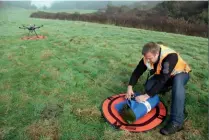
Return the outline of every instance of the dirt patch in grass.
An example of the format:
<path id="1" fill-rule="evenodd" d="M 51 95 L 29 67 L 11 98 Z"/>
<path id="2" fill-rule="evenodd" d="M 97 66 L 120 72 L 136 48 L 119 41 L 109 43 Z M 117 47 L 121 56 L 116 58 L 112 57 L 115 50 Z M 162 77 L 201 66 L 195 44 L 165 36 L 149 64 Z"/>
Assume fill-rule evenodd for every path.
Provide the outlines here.
<path id="1" fill-rule="evenodd" d="M 86 97 L 84 93 L 72 93 L 69 95 L 70 101 L 72 104 L 83 103 L 81 102 L 85 103 L 88 102 L 89 99 Z"/>
<path id="2" fill-rule="evenodd" d="M 73 108 L 72 110 L 73 114 L 74 114 L 79 118 L 86 121 L 90 121 L 91 119 L 93 122 L 96 118 L 98 121 L 101 116 L 101 113 L 97 108 L 93 106 L 94 107 L 88 106 L 90 107 L 82 108 Z"/>
<path id="3" fill-rule="evenodd" d="M 9 94 L 5 95 L 7 94 L 3 94 L 1 95 L 0 96 L 0 101 L 3 105 L 4 103 L 4 105 L 6 109 L 4 112 L 2 110 L 1 113 L 7 114 L 9 110 L 13 109 L 11 107 L 12 102 L 12 98 Z"/>
<path id="4" fill-rule="evenodd" d="M 0 102 L 3 103 L 7 103 L 11 101 L 12 97 L 8 94 L 1 94 L 0 97 Z"/>
<path id="5" fill-rule="evenodd" d="M 48 37 L 45 36 L 40 35 L 36 36 L 25 36 L 20 39 L 24 40 L 37 40 L 46 39 Z"/>
<path id="6" fill-rule="evenodd" d="M 11 86 L 9 82 L 7 82 L 3 83 L 3 85 L 1 87 L 2 90 L 7 90 L 11 89 Z"/>
<path id="7" fill-rule="evenodd" d="M 75 36 L 70 39 L 69 40 L 70 43 L 77 44 L 87 44 L 88 43 L 88 39 L 83 37 L 77 37 Z"/>
<path id="8" fill-rule="evenodd" d="M 99 109 L 95 106 L 92 106 L 89 101 L 91 100 L 84 94 L 86 93 L 73 93 L 69 96 L 70 100 L 70 104 L 72 105 L 72 113 L 76 115 L 80 120 L 87 121 L 92 121 L 99 120 L 100 116 L 101 118 L 101 113 Z"/>
<path id="9" fill-rule="evenodd" d="M 57 117 L 63 112 L 63 105 L 54 103 L 48 103 L 41 113 L 41 117 L 44 119 L 49 119 Z"/>
<path id="10" fill-rule="evenodd" d="M 7 73 L 9 71 L 7 69 L 1 68 L 0 71 L 0 73 Z"/>
<path id="11" fill-rule="evenodd" d="M 195 129 L 192 127 L 192 123 L 191 120 L 187 120 L 184 125 L 184 131 L 190 132 L 195 135 L 201 135 L 201 133 L 200 129 Z"/>
<path id="12" fill-rule="evenodd" d="M 28 94 L 23 91 L 22 90 L 20 96 L 23 101 L 26 102 L 32 99 L 32 97 Z"/>
<path id="13" fill-rule="evenodd" d="M 39 140 L 44 137 L 50 140 L 58 140 L 59 138 L 59 134 L 58 123 L 56 121 L 52 120 L 41 120 L 37 122 L 35 122 L 27 127 L 26 129 L 26 133 L 27 133 L 31 140 Z"/>
<path id="14" fill-rule="evenodd" d="M 15 54 L 13 53 L 8 53 L 7 58 L 8 56 L 8 60 L 13 60 L 15 56 Z"/>
<path id="15" fill-rule="evenodd" d="M 41 55 L 41 59 L 47 59 L 52 56 L 53 56 L 53 52 L 50 50 L 45 50 L 43 51 L 42 51 Z"/>

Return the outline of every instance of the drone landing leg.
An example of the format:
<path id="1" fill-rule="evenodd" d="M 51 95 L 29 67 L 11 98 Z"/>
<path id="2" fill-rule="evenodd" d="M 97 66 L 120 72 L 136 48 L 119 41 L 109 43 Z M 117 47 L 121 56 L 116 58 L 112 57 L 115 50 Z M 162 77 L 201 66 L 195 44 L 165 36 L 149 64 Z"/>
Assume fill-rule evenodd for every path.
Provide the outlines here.
<path id="1" fill-rule="evenodd" d="M 35 31 L 34 29 L 34 31 L 36 35 L 38 39 L 39 37 Z"/>

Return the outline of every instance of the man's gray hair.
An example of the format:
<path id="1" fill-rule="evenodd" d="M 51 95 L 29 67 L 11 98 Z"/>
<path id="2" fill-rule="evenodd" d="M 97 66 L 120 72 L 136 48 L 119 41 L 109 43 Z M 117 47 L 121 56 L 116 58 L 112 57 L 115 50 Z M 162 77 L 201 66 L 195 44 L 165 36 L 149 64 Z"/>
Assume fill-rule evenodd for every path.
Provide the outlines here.
<path id="1" fill-rule="evenodd" d="M 144 55 L 148 53 L 149 52 L 153 53 L 154 54 L 159 53 L 160 49 L 160 47 L 157 43 L 153 42 L 150 42 L 148 43 L 143 46 L 142 53 Z"/>

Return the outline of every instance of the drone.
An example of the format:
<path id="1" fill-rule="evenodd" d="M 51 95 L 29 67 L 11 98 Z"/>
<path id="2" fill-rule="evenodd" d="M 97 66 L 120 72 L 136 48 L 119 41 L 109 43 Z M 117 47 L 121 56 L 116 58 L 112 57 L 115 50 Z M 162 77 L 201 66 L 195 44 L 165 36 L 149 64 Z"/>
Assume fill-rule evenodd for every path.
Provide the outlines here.
<path id="1" fill-rule="evenodd" d="M 29 34 L 33 32 L 35 33 L 37 37 L 39 37 L 36 32 L 35 30 L 40 28 L 44 26 L 43 25 L 39 26 L 37 26 L 34 24 L 32 25 L 31 23 L 29 26 L 21 25 L 23 26 L 18 28 L 23 29 L 28 29 L 29 32 L 28 35 L 29 38 Z"/>

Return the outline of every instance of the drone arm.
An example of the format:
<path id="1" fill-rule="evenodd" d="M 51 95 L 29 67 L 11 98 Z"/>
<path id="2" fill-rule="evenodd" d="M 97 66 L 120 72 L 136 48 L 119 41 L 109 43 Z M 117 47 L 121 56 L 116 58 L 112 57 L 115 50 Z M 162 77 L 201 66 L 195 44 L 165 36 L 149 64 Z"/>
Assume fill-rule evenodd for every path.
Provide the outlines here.
<path id="1" fill-rule="evenodd" d="M 29 29 L 26 27 L 18 27 L 21 29 Z"/>
<path id="2" fill-rule="evenodd" d="M 35 27 L 35 29 L 38 29 L 42 27 L 43 26 L 39 26 Z"/>

